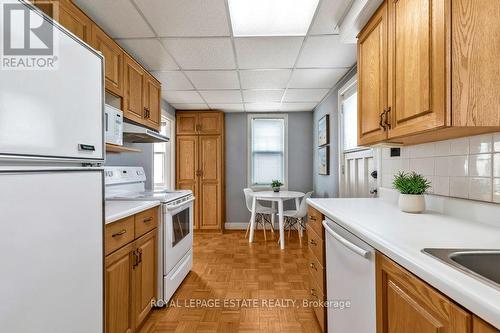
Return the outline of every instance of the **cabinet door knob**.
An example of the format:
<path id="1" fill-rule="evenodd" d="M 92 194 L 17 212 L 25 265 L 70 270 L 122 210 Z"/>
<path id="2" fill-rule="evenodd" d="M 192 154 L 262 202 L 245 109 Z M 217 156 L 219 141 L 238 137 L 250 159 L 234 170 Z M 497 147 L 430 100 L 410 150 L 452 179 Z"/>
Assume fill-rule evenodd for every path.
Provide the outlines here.
<path id="1" fill-rule="evenodd" d="M 315 217 L 311 215 L 309 215 L 309 219 L 315 221 L 316 221 L 316 217 Z"/>
<path id="2" fill-rule="evenodd" d="M 317 297 L 317 295 L 315 291 L 315 289 L 311 288 L 310 290 L 310 294 L 315 297 Z"/>
<path id="3" fill-rule="evenodd" d="M 317 269 L 314 263 L 310 263 L 310 267 L 315 270 L 317 271 Z"/>
<path id="4" fill-rule="evenodd" d="M 310 242 L 311 245 L 317 245 L 316 241 L 313 239 L 311 239 Z"/>
<path id="5" fill-rule="evenodd" d="M 153 217 L 149 217 L 147 218 L 146 218 L 142 221 L 145 223 L 149 222 L 153 220 Z"/>

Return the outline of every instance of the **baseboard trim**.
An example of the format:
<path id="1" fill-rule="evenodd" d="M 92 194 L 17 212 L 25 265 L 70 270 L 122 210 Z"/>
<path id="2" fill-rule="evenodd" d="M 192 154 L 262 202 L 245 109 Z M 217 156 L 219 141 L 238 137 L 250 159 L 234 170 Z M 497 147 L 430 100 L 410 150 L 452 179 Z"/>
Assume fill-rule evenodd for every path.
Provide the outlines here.
<path id="1" fill-rule="evenodd" d="M 226 222 L 224 226 L 225 230 L 246 230 L 249 222 Z"/>

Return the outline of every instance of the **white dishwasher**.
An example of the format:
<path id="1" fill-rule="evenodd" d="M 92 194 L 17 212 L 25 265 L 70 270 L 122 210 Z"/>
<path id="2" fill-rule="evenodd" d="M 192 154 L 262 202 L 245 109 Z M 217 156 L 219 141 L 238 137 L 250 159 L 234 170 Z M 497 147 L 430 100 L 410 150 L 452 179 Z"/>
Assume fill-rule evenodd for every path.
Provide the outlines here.
<path id="1" fill-rule="evenodd" d="M 369 245 L 330 219 L 326 219 L 323 223 L 325 230 L 326 246 L 327 298 L 328 302 L 327 317 L 328 333 L 344 333 L 348 332 L 363 333 L 376 333 L 376 301 L 375 268 L 375 250 Z"/>

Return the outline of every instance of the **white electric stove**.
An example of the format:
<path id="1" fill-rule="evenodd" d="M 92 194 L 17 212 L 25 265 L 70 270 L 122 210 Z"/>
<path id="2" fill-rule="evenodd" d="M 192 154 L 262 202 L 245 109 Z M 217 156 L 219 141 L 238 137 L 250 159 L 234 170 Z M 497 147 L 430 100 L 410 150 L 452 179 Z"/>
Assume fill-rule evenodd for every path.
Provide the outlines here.
<path id="1" fill-rule="evenodd" d="M 161 306 L 167 303 L 192 268 L 193 223 L 193 203 L 195 199 L 190 190 L 175 190 L 145 191 L 146 176 L 142 167 L 106 167 L 104 172 L 105 176 L 105 194 L 106 200 L 158 201 L 162 203 L 160 211 L 160 215 L 158 230 L 158 286 L 157 305 Z"/>

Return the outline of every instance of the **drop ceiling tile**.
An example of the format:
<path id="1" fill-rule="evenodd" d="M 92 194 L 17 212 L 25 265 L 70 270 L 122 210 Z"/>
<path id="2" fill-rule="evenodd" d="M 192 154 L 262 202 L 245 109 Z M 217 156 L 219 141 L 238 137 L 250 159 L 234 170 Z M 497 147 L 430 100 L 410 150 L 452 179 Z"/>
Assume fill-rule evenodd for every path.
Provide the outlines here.
<path id="1" fill-rule="evenodd" d="M 122 38 L 155 37 L 154 33 L 143 18 L 132 4 L 131 1 L 101 0 L 75 0 L 76 4 L 100 26 L 107 33 L 114 38 Z"/>
<path id="2" fill-rule="evenodd" d="M 246 103 L 245 106 L 245 110 L 248 112 L 263 112 L 278 111 L 281 103 Z"/>
<path id="3" fill-rule="evenodd" d="M 196 103 L 188 104 L 190 103 L 182 104 L 177 104 L 173 103 L 175 104 L 170 104 L 177 110 L 208 110 L 209 108 L 207 104 L 203 103 Z"/>
<path id="4" fill-rule="evenodd" d="M 185 71 L 186 74 L 193 83 L 197 89 L 239 89 L 239 84 L 238 75 L 236 71 Z"/>
<path id="5" fill-rule="evenodd" d="M 212 110 L 218 110 L 226 112 L 244 112 L 244 108 L 243 104 L 211 104 L 213 103 L 209 104 L 209 105 Z"/>
<path id="6" fill-rule="evenodd" d="M 329 67 L 352 67 L 356 62 L 356 44 L 342 44 L 338 35 L 330 35 L 328 36 L 311 36 L 306 40 L 301 54 L 297 63 L 298 68 L 304 67 L 308 68 Z"/>
<path id="7" fill-rule="evenodd" d="M 235 63 L 234 56 L 230 38 L 161 38 L 162 42 L 170 53 L 184 70 L 195 69 L 201 69 L 205 70 L 214 69 L 235 69 Z"/>
<path id="8" fill-rule="evenodd" d="M 276 102 L 281 102 L 284 91 L 283 89 L 278 89 L 276 90 L 243 90 L 243 97 L 245 102 L 250 103 Z"/>
<path id="9" fill-rule="evenodd" d="M 311 26 L 309 33 L 312 34 L 330 34 L 338 32 L 338 25 L 340 21 L 344 16 L 352 3 L 352 0 L 322 0 L 318 9 L 316 17 Z"/>
<path id="10" fill-rule="evenodd" d="M 286 90 L 283 102 L 317 102 L 321 101 L 324 96 L 329 92 L 329 89 L 288 89 Z"/>
<path id="11" fill-rule="evenodd" d="M 200 93 L 207 103 L 220 103 L 225 104 L 242 103 L 241 90 L 209 90 L 207 91 L 199 91 Z"/>
<path id="12" fill-rule="evenodd" d="M 179 104 L 183 103 L 190 104 L 194 104 L 205 103 L 199 94 L 195 91 L 174 91 L 164 90 L 166 91 L 162 91 L 162 96 L 165 100 L 171 104 Z"/>
<path id="13" fill-rule="evenodd" d="M 294 65 L 301 47 L 304 37 L 248 37 L 246 38 L 235 38 L 235 45 L 238 62 L 240 69 L 255 69 L 264 68 L 268 69 L 277 68 L 292 68 Z"/>
<path id="14" fill-rule="evenodd" d="M 286 88 L 289 79 L 292 71 L 289 69 L 279 69 L 277 70 L 244 70 L 240 71 L 240 75 L 241 83 L 243 89 L 275 89 Z"/>
<path id="15" fill-rule="evenodd" d="M 135 0 L 136 4 L 145 16 L 157 34 L 162 37 L 167 37 L 172 36 L 176 37 L 199 36 L 230 36 L 229 25 L 224 0 L 167 0 Z"/>
<path id="16" fill-rule="evenodd" d="M 291 79 L 288 86 L 290 88 L 332 88 L 342 77 L 349 69 L 345 68 L 340 69 L 334 68 L 336 69 L 296 69 L 293 71 Z"/>
<path id="17" fill-rule="evenodd" d="M 122 47 L 126 50 L 138 61 L 149 70 L 176 70 L 178 67 L 173 59 L 165 50 L 158 40 L 159 39 L 150 38 L 146 39 L 121 39 L 117 40 Z"/>
<path id="18" fill-rule="evenodd" d="M 193 86 L 186 77 L 182 71 L 153 71 L 152 73 L 162 84 L 162 90 L 194 90 Z"/>
<path id="19" fill-rule="evenodd" d="M 282 103 L 281 108 L 280 106 L 280 111 L 294 112 L 299 111 L 311 111 L 316 107 L 317 103 L 315 102 L 311 102 L 309 103 Z"/>

